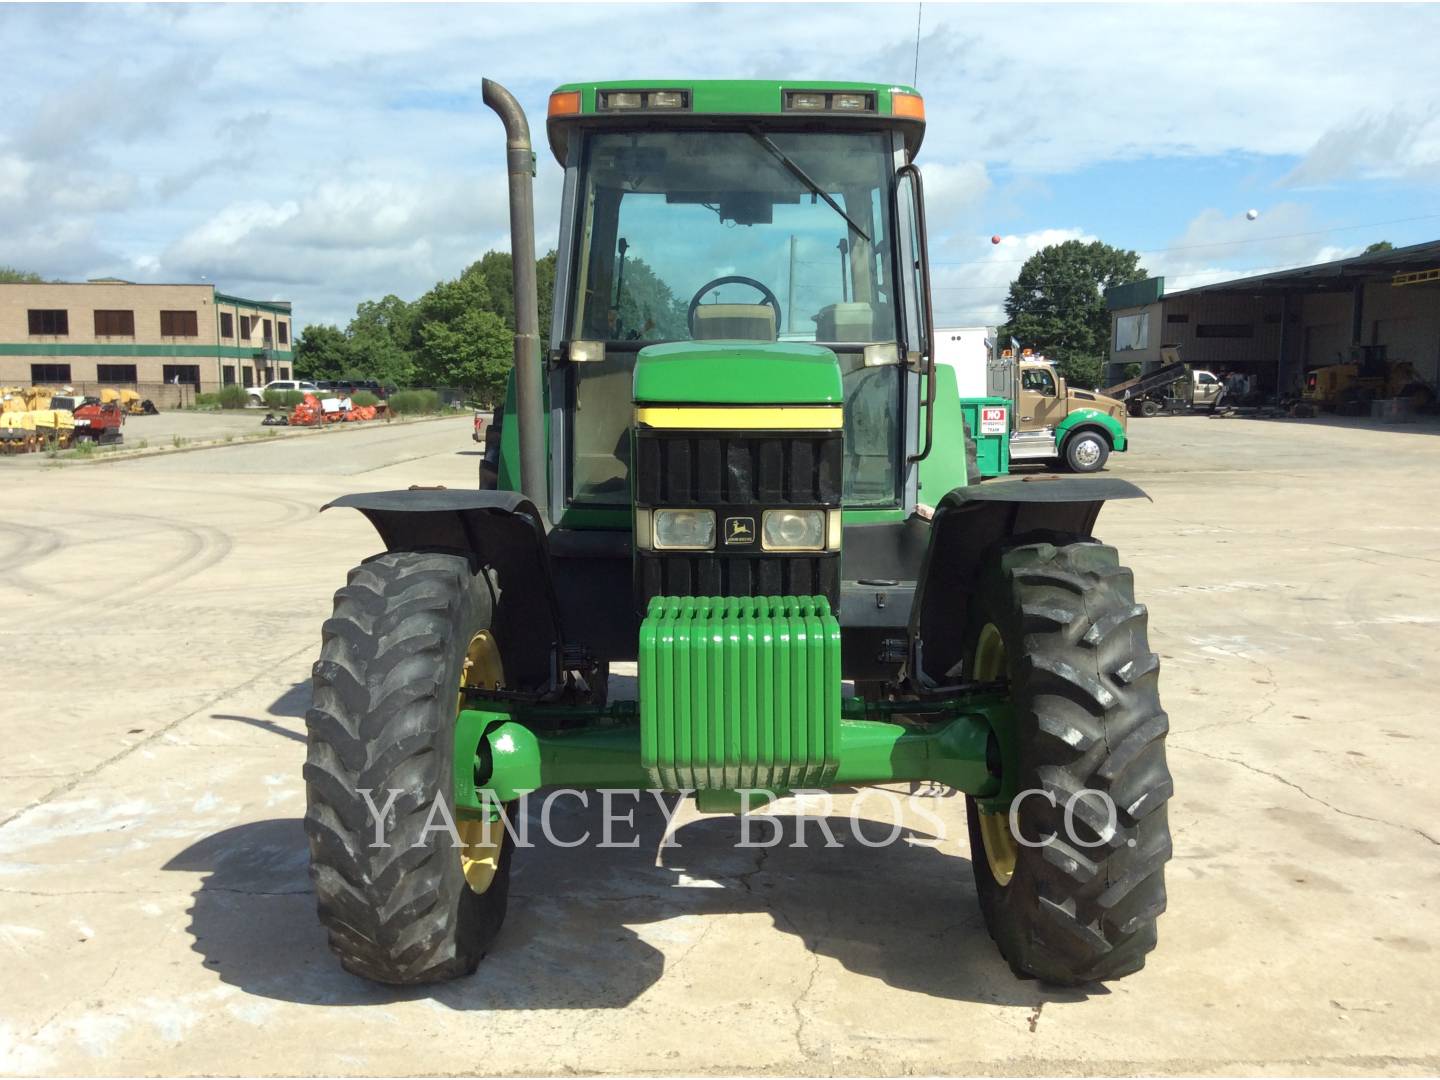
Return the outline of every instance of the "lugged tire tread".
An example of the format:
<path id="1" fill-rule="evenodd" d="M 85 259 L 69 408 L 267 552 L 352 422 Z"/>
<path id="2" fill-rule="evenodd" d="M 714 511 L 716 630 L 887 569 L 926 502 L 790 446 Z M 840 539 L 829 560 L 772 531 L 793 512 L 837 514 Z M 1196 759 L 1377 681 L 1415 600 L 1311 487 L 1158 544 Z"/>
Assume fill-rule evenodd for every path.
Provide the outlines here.
<path id="1" fill-rule="evenodd" d="M 466 632 L 465 618 L 489 618 L 488 589 L 471 596 L 476 579 L 466 559 L 457 555 L 405 552 L 380 555 L 353 569 L 335 595 L 334 614 L 323 624 L 321 656 L 313 666 L 314 705 L 307 713 L 308 751 L 303 772 L 307 791 L 306 829 L 319 916 L 345 969 L 363 977 L 395 985 L 431 982 L 472 972 L 504 915 L 509 850 L 495 884 L 483 897 L 469 892 L 447 837 L 424 833 L 437 793 L 448 792 L 457 680 L 448 682 L 456 635 Z M 387 790 L 401 790 L 387 812 L 386 848 L 371 847 L 376 827 L 360 790 L 369 789 L 376 807 L 385 807 Z"/>
<path id="2" fill-rule="evenodd" d="M 1049 795 L 1026 798 L 1018 811 L 1023 835 L 1057 837 L 1045 847 L 1021 848 L 1015 875 L 1004 888 L 993 880 L 980 842 L 976 806 L 971 800 L 972 860 L 990 934 L 1016 973 L 1066 986 L 1116 978 L 1139 969 L 1156 941 L 1155 921 L 1166 905 L 1162 867 L 1172 854 L 1165 805 L 1174 787 L 1163 756 L 1168 720 L 1158 698 L 1159 659 L 1147 646 L 1147 609 L 1134 601 L 1132 572 L 1120 565 L 1115 551 L 1088 538 L 1036 533 L 995 550 L 980 576 L 975 635 L 986 617 L 997 623 L 1006 641 L 1019 745 L 1021 788 L 1037 787 Z M 1096 795 L 1080 799 L 1074 804 L 1075 843 L 1064 837 L 1064 808 L 1068 799 L 1087 789 L 1106 793 L 1115 806 L 1114 823 Z"/>

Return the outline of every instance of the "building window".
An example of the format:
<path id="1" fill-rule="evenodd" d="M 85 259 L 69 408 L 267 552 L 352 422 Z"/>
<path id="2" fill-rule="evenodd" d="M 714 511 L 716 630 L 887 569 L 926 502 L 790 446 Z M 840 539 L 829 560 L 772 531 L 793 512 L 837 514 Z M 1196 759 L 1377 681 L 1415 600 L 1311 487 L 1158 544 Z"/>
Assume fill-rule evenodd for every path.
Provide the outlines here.
<path id="1" fill-rule="evenodd" d="M 221 338 L 233 338 L 234 334 L 233 315 L 227 312 L 221 312 L 219 318 L 220 332 Z"/>
<path id="2" fill-rule="evenodd" d="M 37 384 L 57 382 L 62 383 L 68 383 L 71 379 L 71 366 L 67 364 L 31 364 L 31 382 Z"/>
<path id="3" fill-rule="evenodd" d="M 198 389 L 200 385 L 199 365 L 163 365 L 163 381 L 169 383 L 190 384 Z"/>
<path id="4" fill-rule="evenodd" d="M 1187 324 L 1189 321 L 1189 313 L 1171 313 L 1166 316 L 1167 324 Z"/>
<path id="5" fill-rule="evenodd" d="M 242 340 L 248 341 L 251 337 L 252 317 L 247 315 L 241 315 L 239 318 L 240 331 L 239 335 Z"/>
<path id="6" fill-rule="evenodd" d="M 288 323 L 284 321 L 278 321 L 277 326 L 278 342 L 281 344 L 288 344 L 289 340 Z"/>
<path id="7" fill-rule="evenodd" d="M 137 383 L 137 366 L 132 364 L 97 364 L 97 381 L 106 382 Z"/>
<path id="8" fill-rule="evenodd" d="M 1116 352 L 1139 350 L 1148 348 L 1148 311 L 1133 315 L 1116 316 L 1115 324 L 1115 343 L 1114 348 Z"/>
<path id="9" fill-rule="evenodd" d="M 278 379 L 290 380 L 290 369 L 286 366 L 281 366 L 277 368 Z"/>
<path id="10" fill-rule="evenodd" d="M 263 333 L 263 341 L 266 346 L 270 346 L 273 342 L 273 325 L 270 319 L 262 319 Z"/>
<path id="11" fill-rule="evenodd" d="M 233 365 L 224 365 L 222 368 L 222 385 L 228 386 L 235 384 L 235 369 Z"/>
<path id="12" fill-rule="evenodd" d="M 160 313 L 160 333 L 162 337 L 198 337 L 198 320 L 196 311 L 162 311 Z"/>
<path id="13" fill-rule="evenodd" d="M 1254 328 L 1252 323 L 1242 324 L 1198 324 L 1196 328 L 1196 338 L 1252 338 Z"/>
<path id="14" fill-rule="evenodd" d="M 254 385 L 254 370 L 252 366 L 244 366 L 242 369 L 244 383 L 247 387 Z"/>
<path id="15" fill-rule="evenodd" d="M 30 335 L 63 336 L 68 335 L 68 312 L 64 310 L 30 309 L 28 313 L 28 327 Z"/>
<path id="16" fill-rule="evenodd" d="M 94 332 L 96 337 L 109 336 L 135 336 L 134 321 L 134 312 L 129 310 L 95 310 L 94 315 Z"/>

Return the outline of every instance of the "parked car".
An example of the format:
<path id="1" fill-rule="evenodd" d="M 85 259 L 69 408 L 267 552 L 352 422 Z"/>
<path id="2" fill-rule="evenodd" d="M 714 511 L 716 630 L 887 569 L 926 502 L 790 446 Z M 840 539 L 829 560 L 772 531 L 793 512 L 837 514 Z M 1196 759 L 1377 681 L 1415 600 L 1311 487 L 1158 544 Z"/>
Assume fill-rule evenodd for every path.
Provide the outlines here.
<path id="1" fill-rule="evenodd" d="M 257 405 L 264 405 L 264 394 L 268 391 L 296 391 L 314 394 L 319 393 L 319 388 L 315 382 L 300 380 L 272 380 L 263 386 L 257 387 L 247 387 L 246 392 L 252 404 Z"/>
<path id="2" fill-rule="evenodd" d="M 395 388 L 386 386 L 375 380 L 365 379 L 342 379 L 340 380 L 318 380 L 316 384 L 322 391 L 337 396 L 349 396 L 361 392 L 369 393 L 384 401 Z"/>

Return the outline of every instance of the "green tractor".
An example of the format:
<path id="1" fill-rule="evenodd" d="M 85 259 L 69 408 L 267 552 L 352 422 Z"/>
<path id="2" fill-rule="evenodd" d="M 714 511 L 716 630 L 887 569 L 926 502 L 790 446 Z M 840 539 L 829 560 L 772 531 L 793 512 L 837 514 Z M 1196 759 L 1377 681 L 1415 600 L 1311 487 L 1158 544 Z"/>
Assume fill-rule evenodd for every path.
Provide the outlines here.
<path id="1" fill-rule="evenodd" d="M 915 160 L 925 128 L 922 98 L 908 87 L 843 82 L 663 81 L 568 84 L 549 97 L 548 141 L 565 174 L 549 349 L 538 341 L 530 129 L 513 95 L 487 79 L 482 96 L 506 126 L 515 295 L 515 366 L 477 490 L 418 488 L 341 497 L 373 523 L 386 550 L 353 569 L 324 628 L 308 725 L 306 826 L 320 917 L 345 969 L 384 984 L 422 984 L 472 973 L 502 926 L 523 799 L 538 788 L 645 789 L 694 796 L 701 811 L 743 812 L 786 792 L 912 781 L 946 785 L 966 795 L 974 881 L 990 933 L 1016 974 L 1071 985 L 1122 976 L 1143 966 L 1163 907 L 1169 794 L 1157 665 L 1130 573 L 1091 533 L 1103 502 L 1143 494 L 1118 478 L 1047 477 L 977 483 L 951 369 L 935 365 L 923 191 Z M 609 667 L 636 661 L 638 700 L 609 700 Z"/>

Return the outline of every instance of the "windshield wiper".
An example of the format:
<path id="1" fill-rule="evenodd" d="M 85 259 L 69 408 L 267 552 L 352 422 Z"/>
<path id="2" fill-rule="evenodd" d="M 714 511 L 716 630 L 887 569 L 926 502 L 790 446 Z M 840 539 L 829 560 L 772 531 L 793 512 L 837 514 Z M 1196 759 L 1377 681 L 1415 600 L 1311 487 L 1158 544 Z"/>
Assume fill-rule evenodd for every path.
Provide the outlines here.
<path id="1" fill-rule="evenodd" d="M 800 181 L 815 195 L 819 196 L 838 214 L 846 221 L 850 228 L 867 242 L 871 242 L 871 238 L 848 214 L 832 196 L 815 183 L 805 171 L 767 136 L 751 128 L 747 133 L 780 161 L 793 176 Z"/>

